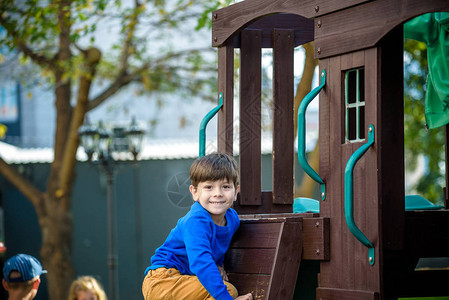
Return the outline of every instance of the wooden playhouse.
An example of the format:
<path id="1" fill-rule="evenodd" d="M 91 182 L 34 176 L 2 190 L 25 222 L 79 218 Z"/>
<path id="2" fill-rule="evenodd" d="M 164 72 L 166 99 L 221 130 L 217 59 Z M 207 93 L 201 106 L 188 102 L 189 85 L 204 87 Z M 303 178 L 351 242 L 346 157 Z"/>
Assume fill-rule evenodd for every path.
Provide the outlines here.
<path id="1" fill-rule="evenodd" d="M 213 12 L 212 31 L 212 45 L 218 48 L 218 89 L 221 106 L 218 115 L 218 151 L 233 153 L 234 68 L 235 48 L 240 52 L 240 81 L 239 158 L 241 174 L 241 190 L 236 208 L 242 218 L 242 226 L 228 254 L 226 261 L 230 279 L 242 293 L 252 292 L 255 299 L 292 299 L 299 267 L 304 260 L 320 260 L 316 298 L 320 300 L 339 299 L 370 300 L 417 296 L 449 296 L 449 270 L 414 271 L 419 257 L 449 257 L 449 228 L 448 189 L 445 190 L 446 208 L 435 210 L 405 210 L 404 171 L 403 43 L 403 23 L 423 13 L 449 11 L 449 0 L 345 0 L 247 0 Z M 292 214 L 293 194 L 294 140 L 293 109 L 294 88 L 293 84 L 294 48 L 314 40 L 315 57 L 319 59 L 320 86 L 303 100 L 302 109 L 319 93 L 319 170 L 310 169 L 304 154 L 301 131 L 299 134 L 299 159 L 305 171 L 321 185 L 320 213 Z M 273 140 L 272 191 L 261 191 L 261 48 L 273 48 Z M 299 112 L 299 131 L 303 130 L 301 120 L 304 112 Z M 449 181 L 446 175 L 446 188 Z"/>

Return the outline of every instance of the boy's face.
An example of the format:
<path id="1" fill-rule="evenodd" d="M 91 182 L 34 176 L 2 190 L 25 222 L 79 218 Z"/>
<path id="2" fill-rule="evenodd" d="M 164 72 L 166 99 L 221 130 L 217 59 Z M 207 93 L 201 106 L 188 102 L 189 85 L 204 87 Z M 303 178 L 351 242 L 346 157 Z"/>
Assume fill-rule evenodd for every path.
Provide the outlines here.
<path id="1" fill-rule="evenodd" d="M 225 214 L 228 208 L 230 208 L 236 199 L 239 187 L 235 187 L 234 184 L 226 179 L 220 179 L 222 180 L 200 182 L 197 188 L 191 185 L 190 190 L 194 200 L 199 202 L 205 210 L 206 210 L 210 213 L 215 224 L 223 226 L 226 225 Z"/>

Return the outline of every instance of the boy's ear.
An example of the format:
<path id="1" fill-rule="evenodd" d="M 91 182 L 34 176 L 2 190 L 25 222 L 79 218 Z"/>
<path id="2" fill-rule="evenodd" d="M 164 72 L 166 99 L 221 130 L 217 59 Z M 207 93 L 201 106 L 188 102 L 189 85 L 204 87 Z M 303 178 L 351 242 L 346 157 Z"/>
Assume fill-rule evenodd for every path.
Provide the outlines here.
<path id="1" fill-rule="evenodd" d="M 237 194 L 239 193 L 240 187 L 238 184 L 235 190 L 235 197 L 234 201 L 238 200 L 237 199 Z"/>
<path id="2" fill-rule="evenodd" d="M 2 279 L 2 284 L 4 288 L 4 289 L 8 291 L 8 287 L 7 283 L 5 279 Z"/>
<path id="3" fill-rule="evenodd" d="M 190 192 L 192 195 L 194 201 L 197 201 L 198 199 L 198 189 L 192 185 L 190 185 L 189 188 Z"/>
<path id="4" fill-rule="evenodd" d="M 40 278 L 37 278 L 35 282 L 34 281 L 32 289 L 37 290 L 38 290 L 39 286 L 41 281 Z"/>

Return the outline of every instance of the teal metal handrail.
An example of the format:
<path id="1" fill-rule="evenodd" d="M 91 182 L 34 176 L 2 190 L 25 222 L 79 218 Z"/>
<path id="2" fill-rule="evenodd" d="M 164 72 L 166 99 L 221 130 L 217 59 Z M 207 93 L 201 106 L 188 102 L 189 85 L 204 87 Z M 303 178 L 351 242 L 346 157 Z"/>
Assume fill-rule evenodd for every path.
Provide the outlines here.
<path id="1" fill-rule="evenodd" d="M 206 132 L 206 128 L 208 123 L 216 114 L 222 107 L 223 105 L 223 93 L 219 93 L 219 104 L 214 108 L 206 114 L 206 115 L 202 120 L 200 124 L 199 135 L 199 158 L 205 155 Z"/>
<path id="2" fill-rule="evenodd" d="M 326 72 L 322 69 L 321 76 L 321 84 L 306 95 L 306 97 L 302 100 L 298 109 L 297 125 L 298 147 L 298 159 L 301 166 L 306 173 L 321 186 L 321 199 L 325 201 L 325 183 L 317 173 L 310 165 L 307 160 L 305 151 L 306 137 L 305 130 L 306 132 L 306 122 L 305 118 L 306 110 L 309 104 L 319 93 L 325 85 Z"/>
<path id="3" fill-rule="evenodd" d="M 366 152 L 369 148 L 374 142 L 374 126 L 371 124 L 368 129 L 368 142 L 363 145 L 352 154 L 348 161 L 346 165 L 345 172 L 345 217 L 347 225 L 351 233 L 364 245 L 368 248 L 368 259 L 370 264 L 374 265 L 375 252 L 372 244 L 364 234 L 360 230 L 355 223 L 353 215 L 353 171 L 354 167 L 357 162 Z"/>

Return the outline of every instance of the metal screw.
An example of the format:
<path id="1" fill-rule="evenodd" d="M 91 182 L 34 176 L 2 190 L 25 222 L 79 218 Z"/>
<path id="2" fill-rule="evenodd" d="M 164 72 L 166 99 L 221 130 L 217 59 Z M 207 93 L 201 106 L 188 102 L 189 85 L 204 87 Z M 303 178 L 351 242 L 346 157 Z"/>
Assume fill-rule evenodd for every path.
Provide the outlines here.
<path id="1" fill-rule="evenodd" d="M 318 249 L 316 249 L 316 255 L 320 255 L 320 250 Z"/>
<path id="2" fill-rule="evenodd" d="M 217 19 L 218 17 L 217 13 L 214 13 L 213 17 L 215 18 L 213 19 Z"/>
<path id="3" fill-rule="evenodd" d="M 320 223 L 317 221 L 315 225 L 315 227 L 319 227 Z"/>
<path id="4" fill-rule="evenodd" d="M 324 197 L 325 195 L 324 191 L 323 193 L 322 191 L 321 196 Z M 318 53 L 322 52 L 321 51 L 319 47 L 318 49 Z"/>
<path id="5" fill-rule="evenodd" d="M 315 6 L 314 11 L 315 9 L 316 14 L 319 10 L 319 6 Z"/>
<path id="6" fill-rule="evenodd" d="M 319 28 L 323 25 L 322 24 L 321 20 L 318 20 L 317 25 L 318 29 Z"/>
<path id="7" fill-rule="evenodd" d="M 324 71 L 322 71 L 321 76 L 324 77 L 325 75 Z M 323 194 L 324 194 L 324 193 L 323 192 Z"/>
<path id="8" fill-rule="evenodd" d="M 214 42 L 217 42 L 218 38 L 216 37 L 214 37 Z"/>
<path id="9" fill-rule="evenodd" d="M 321 49 L 319 46 L 317 49 L 317 53 L 320 54 L 321 54 Z M 323 192 L 322 195 L 324 194 Z"/>
<path id="10" fill-rule="evenodd" d="M 369 129 L 369 132 L 372 132 L 372 127 L 369 127 L 368 131 Z"/>
<path id="11" fill-rule="evenodd" d="M 373 261 L 373 257 L 369 257 L 369 262 L 371 263 Z"/>

